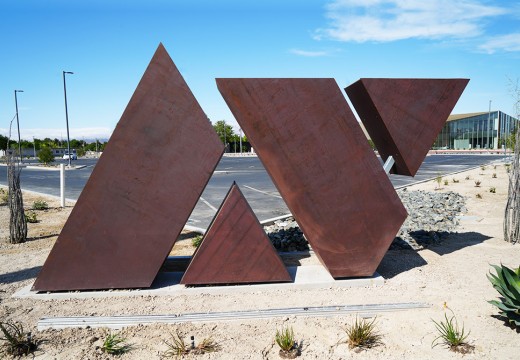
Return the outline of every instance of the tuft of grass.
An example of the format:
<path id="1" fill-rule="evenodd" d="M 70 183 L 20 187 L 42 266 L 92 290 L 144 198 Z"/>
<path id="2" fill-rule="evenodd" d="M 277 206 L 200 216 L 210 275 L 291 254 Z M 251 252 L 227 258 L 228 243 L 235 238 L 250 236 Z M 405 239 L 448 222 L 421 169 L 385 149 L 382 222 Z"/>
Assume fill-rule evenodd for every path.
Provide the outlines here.
<path id="1" fill-rule="evenodd" d="M 432 341 L 432 348 L 436 346 L 441 343 L 449 347 L 451 351 L 466 353 L 471 351 L 473 347 L 465 342 L 470 333 L 471 332 L 466 333 L 465 331 L 464 324 L 460 329 L 456 317 L 450 309 L 452 315 L 449 319 L 446 313 L 444 315 L 445 321 L 436 322 L 436 321 L 432 319 L 439 334 L 439 336 Z"/>
<path id="2" fill-rule="evenodd" d="M 459 180 L 455 178 L 452 178 L 452 182 L 455 183 L 459 183 Z"/>
<path id="3" fill-rule="evenodd" d="M 348 339 L 347 343 L 350 349 L 357 348 L 371 348 L 380 344 L 381 342 L 382 335 L 376 331 L 376 318 L 370 321 L 363 319 L 359 320 L 358 320 L 357 316 L 354 324 L 348 325 L 345 329 Z"/>
<path id="4" fill-rule="evenodd" d="M 436 190 L 437 189 L 441 189 L 441 185 L 443 178 L 441 174 L 439 173 L 438 173 L 434 180 L 437 184 Z"/>
<path id="5" fill-rule="evenodd" d="M 292 327 L 285 327 L 280 330 L 276 330 L 275 340 L 277 344 L 281 349 L 282 350 L 287 352 L 293 349 L 295 344 L 295 340 L 294 333 Z"/>
<path id="6" fill-rule="evenodd" d="M 211 338 L 204 338 L 192 351 L 192 353 L 197 355 L 202 354 L 216 352 L 220 350 L 221 346 L 210 337 Z"/>
<path id="7" fill-rule="evenodd" d="M 29 223 L 36 223 L 38 222 L 37 215 L 34 211 L 29 211 L 25 213 L 26 221 Z"/>
<path id="8" fill-rule="evenodd" d="M 482 171 L 485 171 L 486 170 L 486 166 L 485 165 L 481 165 L 480 167 Z"/>
<path id="9" fill-rule="evenodd" d="M 497 177 L 496 173 L 493 173 L 492 176 L 492 178 L 497 178 Z"/>
<path id="10" fill-rule="evenodd" d="M 465 178 L 465 180 L 470 180 L 470 176 L 468 174 Z"/>
<path id="11" fill-rule="evenodd" d="M 37 200 L 33 202 L 32 209 L 35 210 L 47 210 L 49 207 L 47 202 L 43 200 Z"/>
<path id="12" fill-rule="evenodd" d="M 507 163 L 503 165 L 506 167 L 506 172 L 509 173 L 510 173 L 511 168 L 511 164 L 510 163 Z"/>
<path id="13" fill-rule="evenodd" d="M 497 169 L 497 165 L 494 165 L 493 168 L 495 171 Z"/>
<path id="14" fill-rule="evenodd" d="M 477 193 L 476 196 L 476 198 L 481 199 L 482 199 L 482 195 L 479 193 Z"/>
<path id="15" fill-rule="evenodd" d="M 175 335 L 171 334 L 172 338 L 171 342 L 163 341 L 168 346 L 168 350 L 163 353 L 163 357 L 172 357 L 179 358 L 189 353 L 188 345 L 184 341 L 184 340 L 181 336 L 177 330 Z"/>
<path id="16" fill-rule="evenodd" d="M 496 193 L 496 188 L 495 187 L 491 187 L 489 190 L 490 193 Z"/>
<path id="17" fill-rule="evenodd" d="M 198 248 L 200 245 L 203 239 L 204 238 L 200 235 L 195 236 L 192 240 L 192 246 L 196 248 Z"/>
<path id="18" fill-rule="evenodd" d="M 131 350 L 131 346 L 127 343 L 125 338 L 121 337 L 118 333 L 114 334 L 108 334 L 105 339 L 101 348 L 102 351 L 108 354 L 115 355 L 120 355 L 125 353 Z"/>
<path id="19" fill-rule="evenodd" d="M 474 183 L 475 183 L 475 187 L 480 187 L 481 183 L 481 180 L 475 180 Z"/>
<path id="20" fill-rule="evenodd" d="M 3 335 L 0 339 L 4 341 L 3 348 L 0 355 L 4 352 L 10 355 L 17 356 L 27 355 L 34 352 L 38 346 L 32 340 L 31 333 L 25 333 L 22 324 L 9 321 L 5 322 L 0 322 L 0 330 Z"/>
<path id="21" fill-rule="evenodd" d="M 449 182 L 446 178 L 444 181 L 444 185 L 447 186 L 449 185 Z"/>

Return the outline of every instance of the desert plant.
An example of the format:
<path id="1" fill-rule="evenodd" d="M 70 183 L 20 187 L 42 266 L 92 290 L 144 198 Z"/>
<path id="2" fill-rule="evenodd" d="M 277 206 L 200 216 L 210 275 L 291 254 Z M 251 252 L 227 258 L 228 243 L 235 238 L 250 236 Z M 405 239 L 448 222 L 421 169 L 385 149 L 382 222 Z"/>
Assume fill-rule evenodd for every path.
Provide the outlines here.
<path id="1" fill-rule="evenodd" d="M 359 321 L 357 317 L 353 325 L 348 325 L 345 329 L 348 339 L 347 343 L 350 349 L 355 348 L 370 348 L 379 345 L 381 342 L 382 335 L 377 332 L 375 327 L 376 325 L 376 318 L 370 321 L 363 319 Z"/>
<path id="2" fill-rule="evenodd" d="M 459 180 L 455 178 L 452 178 L 452 182 L 455 183 L 459 183 Z"/>
<path id="3" fill-rule="evenodd" d="M 203 237 L 200 235 L 195 236 L 192 240 L 192 246 L 196 248 L 198 248 L 200 245 L 202 241 Z"/>
<path id="4" fill-rule="evenodd" d="M 465 180 L 470 180 L 470 176 L 468 174 L 465 178 Z"/>
<path id="5" fill-rule="evenodd" d="M 55 159 L 51 149 L 46 147 L 46 148 L 41 149 L 38 154 L 38 156 L 39 162 L 44 163 L 42 164 L 47 165 L 55 161 Z"/>
<path id="6" fill-rule="evenodd" d="M 0 206 L 7 205 L 8 203 L 8 193 L 2 188 L 0 188 Z"/>
<path id="7" fill-rule="evenodd" d="M 191 352 L 196 355 L 214 352 L 219 351 L 221 347 L 218 343 L 216 343 L 211 337 L 209 338 L 204 338 Z"/>
<path id="8" fill-rule="evenodd" d="M 482 171 L 485 171 L 486 170 L 486 166 L 485 165 L 481 165 L 480 167 Z"/>
<path id="9" fill-rule="evenodd" d="M 490 193 L 496 193 L 496 188 L 495 187 L 491 187 L 489 190 Z"/>
<path id="10" fill-rule="evenodd" d="M 448 180 L 444 180 L 444 185 L 447 186 L 448 186 L 449 182 Z"/>
<path id="11" fill-rule="evenodd" d="M 439 334 L 439 336 L 432 341 L 432 347 L 438 346 L 439 342 L 447 346 L 448 346 L 451 351 L 465 353 L 469 352 L 473 348 L 469 345 L 465 341 L 471 332 L 465 333 L 464 324 L 460 330 L 456 317 L 451 309 L 452 315 L 449 319 L 446 313 L 444 313 L 445 321 L 436 322 L 436 321 L 432 319 Z"/>
<path id="12" fill-rule="evenodd" d="M 476 198 L 481 199 L 482 199 L 482 195 L 479 193 L 477 193 L 476 196 Z"/>
<path id="13" fill-rule="evenodd" d="M 275 340 L 276 344 L 280 347 L 279 356 L 283 358 L 296 358 L 298 355 L 298 347 L 297 349 L 294 333 L 292 327 L 284 327 L 280 330 L 276 330 Z"/>
<path id="14" fill-rule="evenodd" d="M 441 174 L 439 172 L 434 180 L 437 184 L 437 189 L 440 189 L 441 188 L 441 184 L 443 179 Z"/>
<path id="15" fill-rule="evenodd" d="M 501 264 L 500 266 L 495 265 L 491 265 L 496 271 L 496 275 L 490 273 L 487 275 L 488 279 L 501 296 L 499 299 L 500 301 L 495 300 L 487 301 L 491 304 L 495 306 L 499 309 L 500 317 L 508 322 L 511 326 L 520 328 L 520 266 L 516 271 Z"/>
<path id="16" fill-rule="evenodd" d="M 29 223 L 36 223 L 38 222 L 37 215 L 34 211 L 27 211 L 29 212 L 25 213 L 26 221 Z"/>
<path id="17" fill-rule="evenodd" d="M 189 353 L 189 349 L 183 338 L 181 336 L 178 331 L 177 331 L 175 335 L 171 334 L 172 338 L 172 342 L 162 341 L 167 345 L 168 349 L 168 350 L 163 353 L 163 357 L 174 357 L 179 358 Z"/>
<path id="18" fill-rule="evenodd" d="M 36 343 L 32 342 L 31 333 L 25 333 L 21 324 L 8 321 L 6 322 L 0 322 L 0 330 L 4 337 L 0 337 L 0 340 L 4 340 L 5 342 L 3 345 L 4 348 L 3 351 L 10 355 L 17 356 L 27 355 L 35 351 L 37 347 Z"/>
<path id="19" fill-rule="evenodd" d="M 497 177 L 496 173 L 493 173 L 492 176 L 492 178 L 497 178 Z"/>
<path id="20" fill-rule="evenodd" d="M 494 165 L 493 168 L 495 171 L 497 169 L 497 165 Z"/>
<path id="21" fill-rule="evenodd" d="M 37 200 L 33 202 L 32 209 L 35 210 L 47 210 L 49 207 L 47 202 L 43 200 Z"/>
<path id="22" fill-rule="evenodd" d="M 511 164 L 507 163 L 505 164 L 504 165 L 506 169 L 506 172 L 509 173 L 511 169 Z"/>
<path id="23" fill-rule="evenodd" d="M 475 183 L 475 187 L 480 187 L 481 183 L 481 181 L 479 180 L 475 180 L 474 183 Z"/>
<path id="24" fill-rule="evenodd" d="M 121 337 L 118 333 L 114 334 L 108 334 L 105 339 L 101 348 L 102 351 L 108 354 L 115 355 L 120 355 L 127 352 L 131 350 L 131 346 L 127 343 L 125 338 Z"/>

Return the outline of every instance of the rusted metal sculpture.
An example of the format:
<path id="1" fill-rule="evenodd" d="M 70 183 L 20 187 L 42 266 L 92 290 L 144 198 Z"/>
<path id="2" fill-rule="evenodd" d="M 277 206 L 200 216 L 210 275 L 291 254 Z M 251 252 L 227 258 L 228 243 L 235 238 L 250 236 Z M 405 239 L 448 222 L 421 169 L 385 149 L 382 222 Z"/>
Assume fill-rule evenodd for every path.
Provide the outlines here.
<path id="1" fill-rule="evenodd" d="M 209 227 L 200 245 L 197 249 L 181 281 L 182 284 L 190 285 L 211 284 L 265 283 L 270 282 L 289 282 L 291 278 L 286 268 L 243 195 L 238 186 L 234 182 L 220 208 Z"/>
<path id="2" fill-rule="evenodd" d="M 406 211 L 378 160 L 371 149 L 359 125 L 334 79 L 217 79 L 218 88 L 241 127 L 251 142 L 263 164 L 320 260 L 335 278 L 363 276 L 372 276 L 407 215 Z"/>
<path id="3" fill-rule="evenodd" d="M 44 291 L 149 287 L 188 219 L 223 152 L 224 148 L 212 126 L 163 46 L 159 46 L 132 97 L 108 144 L 33 286 L 33 290 Z"/>
<path id="4" fill-rule="evenodd" d="M 381 156 L 384 162 L 390 155 L 394 158 L 395 164 L 391 172 L 397 174 L 411 176 L 415 175 L 470 79 L 396 79 L 362 78 L 345 89 L 350 99 Z"/>

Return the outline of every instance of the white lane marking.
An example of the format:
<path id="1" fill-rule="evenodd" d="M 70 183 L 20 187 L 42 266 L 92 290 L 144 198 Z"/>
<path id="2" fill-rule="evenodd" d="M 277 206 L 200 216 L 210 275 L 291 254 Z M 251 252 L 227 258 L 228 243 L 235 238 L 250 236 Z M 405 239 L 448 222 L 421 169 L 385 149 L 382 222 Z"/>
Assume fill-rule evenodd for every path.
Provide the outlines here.
<path id="1" fill-rule="evenodd" d="M 218 209 L 212 205 L 207 201 L 204 198 L 200 197 L 200 200 L 203 202 L 209 207 L 213 210 L 216 211 L 218 211 Z"/>
<path id="2" fill-rule="evenodd" d="M 269 196 L 276 197 L 281 199 L 282 197 L 278 195 L 274 194 L 264 191 L 257 189 L 254 188 L 246 185 L 244 185 L 244 187 L 249 189 L 255 191 L 262 193 Z"/>
<path id="3" fill-rule="evenodd" d="M 34 179 L 46 179 L 46 177 L 44 176 L 29 176 L 29 178 Z"/>

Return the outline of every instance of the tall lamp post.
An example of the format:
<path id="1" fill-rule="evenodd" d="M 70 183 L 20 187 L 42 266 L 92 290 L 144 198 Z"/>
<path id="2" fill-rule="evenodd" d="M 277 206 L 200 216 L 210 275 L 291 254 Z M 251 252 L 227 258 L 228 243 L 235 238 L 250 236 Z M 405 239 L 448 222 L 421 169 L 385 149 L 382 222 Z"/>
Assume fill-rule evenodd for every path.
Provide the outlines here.
<path id="1" fill-rule="evenodd" d="M 17 97 L 17 93 L 20 92 L 25 92 L 22 90 L 14 90 L 15 100 L 16 117 L 17 121 L 18 139 L 19 154 L 20 158 L 20 162 L 23 162 L 21 151 L 21 143 L 20 134 L 19 117 L 18 110 Z"/>
<path id="2" fill-rule="evenodd" d="M 65 109 L 66 120 L 67 134 L 67 146 L 68 158 L 68 162 L 69 168 L 71 165 L 71 161 L 72 157 L 70 149 L 70 137 L 69 133 L 68 112 L 67 102 L 66 83 L 66 79 L 65 75 L 68 74 L 73 74 L 73 72 L 67 71 L 63 71 L 63 79 L 64 89 Z"/>

